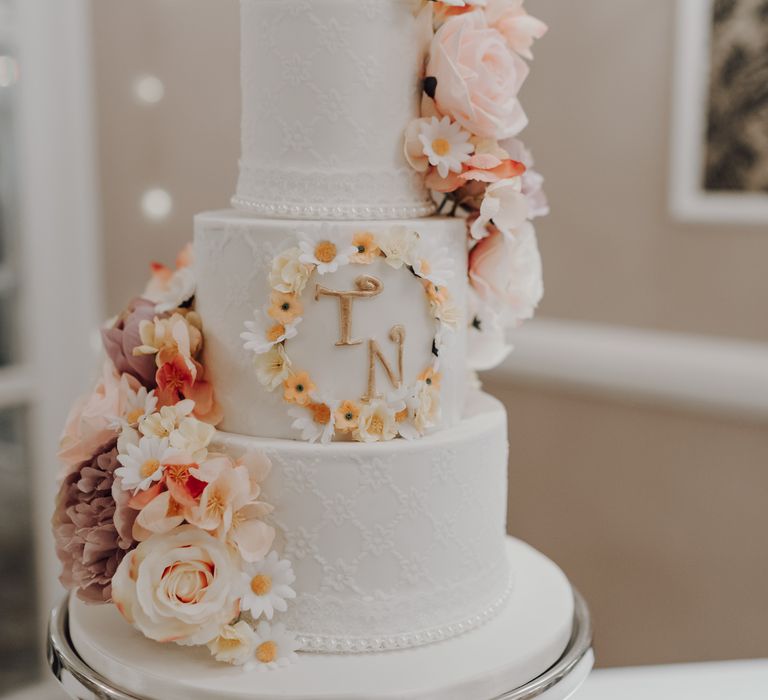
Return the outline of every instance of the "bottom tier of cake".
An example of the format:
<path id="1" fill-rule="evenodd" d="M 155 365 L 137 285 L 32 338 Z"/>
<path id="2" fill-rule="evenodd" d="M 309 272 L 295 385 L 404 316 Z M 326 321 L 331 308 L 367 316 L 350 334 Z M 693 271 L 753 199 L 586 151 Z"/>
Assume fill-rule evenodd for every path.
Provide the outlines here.
<path id="1" fill-rule="evenodd" d="M 272 460 L 272 471 L 264 486 L 265 500 L 275 507 L 273 521 L 278 531 L 277 547 L 294 565 L 297 597 L 282 620 L 299 635 L 303 650 L 350 653 L 405 648 L 441 640 L 477 627 L 498 613 L 514 584 L 516 572 L 509 567 L 505 550 L 507 495 L 507 460 L 506 413 L 499 401 L 478 392 L 470 398 L 464 419 L 457 426 L 416 441 L 398 440 L 376 444 L 342 443 L 315 445 L 290 440 L 262 439 L 223 433 L 218 438 L 221 447 L 234 456 L 250 450 L 264 451 Z"/>
<path id="2" fill-rule="evenodd" d="M 138 697 L 148 700 L 468 700 L 499 700 L 503 698 L 561 700 L 570 696 L 588 675 L 592 662 L 588 613 L 582 604 L 574 611 L 574 593 L 564 574 L 550 560 L 518 540 L 508 539 L 504 545 L 505 553 L 517 575 L 514 590 L 497 617 L 478 629 L 442 643 L 391 653 L 347 654 L 300 654 L 297 664 L 274 671 L 245 671 L 216 663 L 205 650 L 151 642 L 125 623 L 113 606 L 87 606 L 73 598 L 69 606 L 68 635 L 60 634 L 52 642 L 52 662 L 58 677 L 76 687 L 116 688 L 124 692 L 98 696 L 124 699 Z M 69 638 L 79 658 L 62 659 L 61 645 Z M 79 677 L 77 682 L 62 670 Z M 56 617 L 51 630 L 57 630 Z"/>

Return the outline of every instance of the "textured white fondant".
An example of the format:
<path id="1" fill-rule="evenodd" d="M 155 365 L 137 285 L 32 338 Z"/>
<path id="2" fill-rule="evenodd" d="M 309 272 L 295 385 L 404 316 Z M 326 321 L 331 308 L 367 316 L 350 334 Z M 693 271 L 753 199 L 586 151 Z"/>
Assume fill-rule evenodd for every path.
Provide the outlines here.
<path id="1" fill-rule="evenodd" d="M 419 80 L 430 37 L 415 19 L 416 0 L 242 0 L 242 87 L 243 93 L 242 152 L 238 190 L 232 204 L 261 216 L 300 218 L 405 218 L 432 214 L 435 208 L 425 188 L 423 177 L 407 165 L 403 156 L 403 134 L 408 123 L 418 116 Z"/>
<path id="2" fill-rule="evenodd" d="M 272 517 L 280 533 L 277 546 L 295 566 L 297 595 L 284 619 L 297 634 L 307 637 L 307 650 L 349 651 L 412 646 L 461 633 L 475 624 L 474 618 L 497 606 L 509 588 L 509 569 L 504 550 L 506 517 L 507 479 L 506 414 L 502 405 L 486 394 L 473 395 L 467 417 L 452 429 L 412 442 L 401 440 L 375 444 L 337 443 L 321 447 L 295 441 L 258 439 L 228 434 L 217 436 L 217 445 L 236 457 L 247 450 L 263 450 L 273 460 L 273 471 L 264 486 L 264 499 L 276 507 Z"/>
<path id="3" fill-rule="evenodd" d="M 70 604 L 69 628 L 75 648 L 87 664 L 115 684 L 143 697 L 159 700 L 361 700 L 488 700 L 526 684 L 552 666 L 561 656 L 571 635 L 574 609 L 573 594 L 568 581 L 556 565 L 520 541 L 508 539 L 504 549 L 515 572 L 516 584 L 509 602 L 496 618 L 477 630 L 438 644 L 386 654 L 301 654 L 298 664 L 279 671 L 261 673 L 223 666 L 212 659 L 206 649 L 163 645 L 147 640 L 125 623 L 113 606 L 88 606 L 73 598 Z M 593 661 L 590 653 L 561 694 L 555 688 L 541 697 L 563 700 L 584 680 Z"/>
<path id="4" fill-rule="evenodd" d="M 205 367 L 226 416 L 220 428 L 228 432 L 262 437 L 299 438 L 279 389 L 271 394 L 258 382 L 251 352 L 245 350 L 240 335 L 255 309 L 261 310 L 269 298 L 269 273 L 273 258 L 296 243 L 298 231 L 311 232 L 324 225 L 329 234 L 361 231 L 384 232 L 401 223 L 418 232 L 430 251 L 452 259 L 454 275 L 448 286 L 455 305 L 463 313 L 466 308 L 466 232 L 464 222 L 446 217 L 386 222 L 317 222 L 256 219 L 237 211 L 207 213 L 196 217 L 195 260 L 197 283 L 196 307 L 201 316 L 205 333 Z M 349 290 L 356 275 L 372 273 L 384 280 L 385 291 L 377 298 L 354 303 L 353 326 L 356 337 L 377 339 L 386 356 L 393 358 L 394 348 L 387 334 L 395 322 L 406 327 L 405 382 L 410 383 L 429 366 L 431 345 L 435 329 L 421 284 L 405 269 L 394 270 L 381 261 L 371 266 L 352 265 L 311 281 Z M 339 309 L 335 299 L 314 300 L 311 287 L 304 292 L 305 319 L 298 327 L 298 336 L 287 342 L 286 349 L 298 368 L 309 370 L 321 393 L 339 399 L 358 399 L 366 390 L 367 364 L 366 345 L 336 348 L 339 337 Z M 464 402 L 466 379 L 466 319 L 461 320 L 455 336 L 440 355 L 442 427 L 450 427 L 460 419 Z M 382 375 L 378 385 L 382 392 L 388 387 Z"/>

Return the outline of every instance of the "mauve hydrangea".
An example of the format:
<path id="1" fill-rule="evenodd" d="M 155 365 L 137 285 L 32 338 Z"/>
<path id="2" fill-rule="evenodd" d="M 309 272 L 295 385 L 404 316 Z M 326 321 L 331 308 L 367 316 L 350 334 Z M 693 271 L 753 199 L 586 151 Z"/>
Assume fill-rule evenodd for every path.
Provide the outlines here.
<path id="1" fill-rule="evenodd" d="M 144 355 L 134 356 L 133 350 L 142 344 L 139 331 L 140 323 L 145 320 L 151 321 L 157 316 L 154 303 L 140 297 L 132 300 L 110 329 L 102 329 L 102 339 L 106 351 L 118 372 L 132 375 L 144 386 L 148 389 L 153 389 L 156 385 L 155 374 L 157 370 L 154 355 Z"/>
<path id="2" fill-rule="evenodd" d="M 62 564 L 61 583 L 68 589 L 76 592 L 78 597 L 88 603 L 109 603 L 112 596 L 112 578 L 125 554 L 136 545 L 131 533 L 137 513 L 128 507 L 126 495 L 115 480 L 114 471 L 119 466 L 116 440 L 112 441 L 99 450 L 93 458 L 84 462 L 64 479 L 61 485 L 52 522 L 57 554 Z"/>

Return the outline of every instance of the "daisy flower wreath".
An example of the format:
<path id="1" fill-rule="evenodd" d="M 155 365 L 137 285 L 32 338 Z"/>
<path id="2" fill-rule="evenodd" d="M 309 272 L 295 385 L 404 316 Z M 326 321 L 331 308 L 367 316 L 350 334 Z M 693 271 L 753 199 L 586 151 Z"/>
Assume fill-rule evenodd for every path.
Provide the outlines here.
<path id="1" fill-rule="evenodd" d="M 273 259 L 269 276 L 270 288 L 269 301 L 261 311 L 254 311 L 254 320 L 245 322 L 245 330 L 241 335 L 245 349 L 254 353 L 254 363 L 259 381 L 269 391 L 281 391 L 294 427 L 306 441 L 327 443 L 334 439 L 350 439 L 363 442 L 385 441 L 400 437 L 411 439 L 420 437 L 440 423 L 440 353 L 459 324 L 459 312 L 452 302 L 447 283 L 453 273 L 452 259 L 428 249 L 418 233 L 399 224 L 382 233 L 363 231 L 352 234 L 334 231 L 324 224 L 314 233 L 298 233 L 298 245 L 287 249 Z M 312 281 L 347 265 L 369 266 L 378 260 L 418 279 L 423 288 L 425 301 L 434 325 L 431 358 L 412 384 L 401 383 L 397 389 L 384 396 L 364 396 L 360 398 L 329 396 L 317 386 L 308 372 L 292 362 L 288 352 L 289 341 L 298 335 L 304 312 L 301 294 Z M 377 292 L 378 279 L 363 275 L 358 280 L 360 293 Z M 402 328 L 396 326 L 390 332 L 390 340 L 400 344 Z"/>

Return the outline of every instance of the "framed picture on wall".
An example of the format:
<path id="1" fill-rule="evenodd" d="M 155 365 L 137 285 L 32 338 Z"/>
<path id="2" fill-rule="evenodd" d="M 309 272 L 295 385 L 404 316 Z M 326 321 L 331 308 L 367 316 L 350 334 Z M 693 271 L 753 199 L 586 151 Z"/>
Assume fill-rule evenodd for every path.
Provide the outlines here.
<path id="1" fill-rule="evenodd" d="M 678 0 L 676 59 L 673 102 L 673 124 L 671 154 L 670 206 L 673 215 L 683 220 L 727 223 L 768 224 L 768 0 Z"/>

